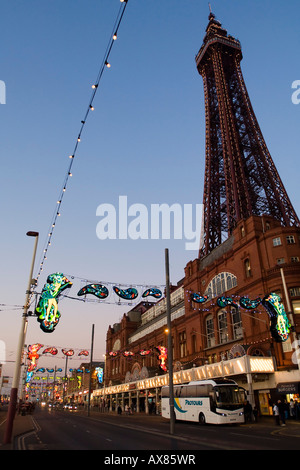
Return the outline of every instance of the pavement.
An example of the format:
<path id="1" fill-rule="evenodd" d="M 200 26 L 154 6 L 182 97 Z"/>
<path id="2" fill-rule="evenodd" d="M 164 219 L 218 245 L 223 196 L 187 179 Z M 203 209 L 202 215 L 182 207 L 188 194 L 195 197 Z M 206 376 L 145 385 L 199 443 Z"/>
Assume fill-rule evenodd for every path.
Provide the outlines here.
<path id="1" fill-rule="evenodd" d="M 11 441 L 8 445 L 3 443 L 5 434 L 7 419 L 7 410 L 0 410 L 0 450 L 13 450 L 13 444 L 15 439 L 19 436 L 27 433 L 35 429 L 33 420 L 32 419 L 33 415 L 27 415 L 23 416 L 19 414 L 16 414 L 13 424 L 13 428 Z"/>
<path id="2" fill-rule="evenodd" d="M 34 422 L 34 414 L 28 414 L 24 416 L 20 414 L 16 414 L 14 420 L 11 441 L 8 445 L 3 443 L 5 434 L 7 410 L 2 408 L 0 411 L 0 450 L 14 450 L 14 443 L 17 438 L 22 435 L 35 431 L 36 429 Z M 108 412 L 90 411 L 90 417 L 96 418 L 100 418 L 108 415 L 115 418 L 118 423 L 123 422 L 125 425 L 130 419 L 131 423 L 136 422 L 136 425 L 141 424 L 145 424 L 145 418 L 153 423 L 158 420 L 164 420 L 158 415 L 147 415 L 147 419 L 144 413 L 135 413 L 129 416 L 124 413 L 121 416 L 114 412 Z M 292 420 L 288 419 L 286 427 L 280 428 L 281 432 L 292 432 L 292 434 L 300 437 L 300 420 Z M 259 418 L 258 422 L 253 422 L 242 425 L 242 426 L 255 427 L 261 425 L 268 425 L 274 428 L 274 430 L 279 427 L 275 425 L 274 418 L 271 416 L 264 416 Z M 81 410 L 79 413 L 87 416 L 87 411 Z"/>

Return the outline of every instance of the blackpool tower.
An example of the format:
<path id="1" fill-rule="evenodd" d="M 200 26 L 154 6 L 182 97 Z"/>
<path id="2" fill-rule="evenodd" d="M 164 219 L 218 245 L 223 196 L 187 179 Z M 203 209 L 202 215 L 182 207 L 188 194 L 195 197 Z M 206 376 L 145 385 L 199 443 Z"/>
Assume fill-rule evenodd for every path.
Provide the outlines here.
<path id="1" fill-rule="evenodd" d="M 232 234 L 238 222 L 251 216 L 267 215 L 277 220 L 283 226 L 300 226 L 299 221 L 269 152 L 251 104 L 244 80 L 240 65 L 242 58 L 241 44 L 238 40 L 228 34 L 211 11 L 203 43 L 196 57 L 197 70 L 203 79 L 205 103 L 206 141 L 206 158 L 203 202 L 204 208 L 202 241 L 199 253 L 199 258 L 206 256 Z"/>

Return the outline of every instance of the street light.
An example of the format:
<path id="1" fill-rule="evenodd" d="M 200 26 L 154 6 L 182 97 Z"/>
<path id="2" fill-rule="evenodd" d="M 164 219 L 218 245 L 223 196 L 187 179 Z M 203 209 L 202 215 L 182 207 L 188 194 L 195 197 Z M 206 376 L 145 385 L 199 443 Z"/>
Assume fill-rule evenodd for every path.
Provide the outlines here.
<path id="1" fill-rule="evenodd" d="M 172 346 L 171 313 L 170 290 L 169 262 L 169 253 L 168 249 L 165 249 L 165 260 L 166 282 L 166 293 L 167 315 L 167 329 L 166 329 L 168 336 L 168 357 L 169 379 L 169 397 L 170 419 L 170 434 L 173 435 L 175 428 L 175 422 L 174 399 L 173 376 L 173 357 Z"/>
<path id="2" fill-rule="evenodd" d="M 29 306 L 29 301 L 31 290 L 31 286 L 33 283 L 33 272 L 37 247 L 38 241 L 39 233 L 34 231 L 29 231 L 26 235 L 30 237 L 34 237 L 35 241 L 29 279 L 27 288 L 21 327 L 19 338 L 18 348 L 16 357 L 15 368 L 11 391 L 10 400 L 7 418 L 6 429 L 4 439 L 4 444 L 7 444 L 11 442 L 11 438 L 13 426 L 13 422 L 15 415 L 17 402 L 18 390 L 20 380 L 21 370 L 22 357 L 28 322 L 27 318 L 27 314 Z"/>

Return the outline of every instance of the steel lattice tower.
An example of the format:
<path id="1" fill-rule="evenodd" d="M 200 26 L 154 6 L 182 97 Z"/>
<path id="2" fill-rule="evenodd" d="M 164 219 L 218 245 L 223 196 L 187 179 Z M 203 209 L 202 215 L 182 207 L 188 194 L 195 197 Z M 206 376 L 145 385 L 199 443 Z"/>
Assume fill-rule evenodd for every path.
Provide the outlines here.
<path id="1" fill-rule="evenodd" d="M 250 101 L 243 77 L 240 65 L 242 54 L 240 42 L 228 34 L 214 14 L 210 13 L 203 44 L 196 58 L 197 70 L 203 78 L 205 101 L 206 139 L 206 158 L 203 202 L 204 206 L 202 245 L 199 252 L 199 258 L 205 256 L 224 241 L 224 237 L 230 236 L 238 221 L 253 215 L 261 216 L 266 214 L 281 222 L 283 226 L 300 225 L 298 219 L 266 145 Z"/>

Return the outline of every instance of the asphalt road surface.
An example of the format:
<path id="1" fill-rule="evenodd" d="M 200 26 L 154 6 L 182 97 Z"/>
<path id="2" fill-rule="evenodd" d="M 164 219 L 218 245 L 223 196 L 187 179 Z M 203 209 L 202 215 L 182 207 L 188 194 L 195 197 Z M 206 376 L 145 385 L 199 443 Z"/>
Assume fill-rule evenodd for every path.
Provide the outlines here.
<path id="1" fill-rule="evenodd" d="M 18 437 L 14 446 L 16 450 L 103 450 L 104 454 L 110 456 L 113 451 L 123 452 L 134 451 L 147 451 L 147 455 L 152 455 L 151 451 L 171 451 L 179 456 L 181 451 L 188 456 L 193 451 L 208 450 L 300 450 L 300 423 L 288 423 L 286 427 L 276 427 L 272 420 L 262 423 L 233 426 L 218 426 L 208 425 L 202 426 L 197 423 L 175 423 L 175 434 L 170 435 L 170 423 L 159 416 L 131 416 L 93 413 L 89 416 L 85 413 L 73 411 L 53 411 L 36 409 L 32 417 L 35 427 L 34 431 Z"/>

